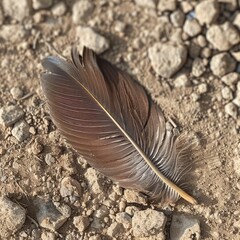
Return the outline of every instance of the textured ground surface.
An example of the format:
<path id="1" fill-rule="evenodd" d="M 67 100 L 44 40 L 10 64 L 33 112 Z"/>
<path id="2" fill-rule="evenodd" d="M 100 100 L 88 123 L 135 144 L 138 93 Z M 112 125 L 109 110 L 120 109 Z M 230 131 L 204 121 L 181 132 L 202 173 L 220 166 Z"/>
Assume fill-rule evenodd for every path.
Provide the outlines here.
<path id="1" fill-rule="evenodd" d="M 74 1 L 69 0 L 57 2 L 35 0 L 31 1 L 23 0 L 16 1 L 2 0 L 0 8 L 0 182 L 0 194 L 8 196 L 11 201 L 1 199 L 0 206 L 1 239 L 134 239 L 236 239 L 240 234 L 240 104 L 240 32 L 240 3 L 234 0 L 206 1 L 201 5 L 195 1 L 179 3 L 161 0 L 158 5 L 153 1 L 113 1 L 95 0 L 92 4 L 88 1 L 73 6 Z M 39 82 L 40 75 L 42 68 L 40 63 L 42 58 L 50 54 L 57 54 L 45 42 L 54 46 L 57 51 L 65 56 L 69 56 L 70 48 L 74 44 L 80 47 L 85 44 L 89 44 L 105 58 L 128 72 L 143 85 L 163 110 L 166 116 L 173 118 L 183 132 L 196 132 L 203 141 L 201 153 L 204 157 L 201 161 L 201 166 L 197 169 L 189 191 L 200 203 L 192 206 L 181 199 L 175 206 L 148 205 L 145 198 L 133 192 L 121 189 L 95 171 L 69 146 L 64 141 L 49 118 L 49 114 Z M 176 228 L 180 228 L 179 235 L 175 237 Z M 184 238 L 184 229 L 189 229 Z"/>

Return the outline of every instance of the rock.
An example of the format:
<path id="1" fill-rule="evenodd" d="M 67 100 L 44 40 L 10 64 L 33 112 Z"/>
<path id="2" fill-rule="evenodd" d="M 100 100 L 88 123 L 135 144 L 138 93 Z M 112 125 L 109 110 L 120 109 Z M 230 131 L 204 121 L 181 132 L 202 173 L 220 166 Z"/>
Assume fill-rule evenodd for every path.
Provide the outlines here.
<path id="1" fill-rule="evenodd" d="M 135 3 L 140 6 L 150 8 L 156 8 L 156 2 L 153 0 L 135 0 Z"/>
<path id="2" fill-rule="evenodd" d="M 94 212 L 93 216 L 97 218 L 102 219 L 107 216 L 109 215 L 109 211 L 107 207 L 104 205 L 103 204 L 100 208 L 95 211 Z"/>
<path id="3" fill-rule="evenodd" d="M 167 220 L 167 219 L 162 212 L 160 212 L 150 209 L 146 209 L 148 210 L 138 211 L 140 212 L 135 212 L 134 215 L 132 219 L 132 225 L 133 233 L 134 237 L 138 238 L 149 237 L 153 235 L 155 236 L 153 237 L 159 237 L 158 239 L 162 239 L 160 237 L 162 237 Z"/>
<path id="4" fill-rule="evenodd" d="M 237 156 L 233 158 L 233 166 L 236 173 L 240 178 L 240 160 L 239 156 Z"/>
<path id="5" fill-rule="evenodd" d="M 80 26 L 76 28 L 76 37 L 79 42 L 80 40 L 80 44 L 79 49 L 80 47 L 80 53 L 83 48 L 83 46 L 86 46 L 92 49 L 97 53 L 99 54 L 105 51 L 109 48 L 109 41 L 104 37 L 97 33 L 89 27 L 84 27 Z"/>
<path id="6" fill-rule="evenodd" d="M 180 2 L 182 11 L 186 14 L 187 13 L 188 13 L 193 10 L 193 8 L 192 4 L 188 1 L 182 1 Z"/>
<path id="7" fill-rule="evenodd" d="M 233 102 L 236 106 L 240 108 L 240 94 L 237 94 L 236 98 L 233 100 Z"/>
<path id="8" fill-rule="evenodd" d="M 115 31 L 120 33 L 124 33 L 124 32 L 126 28 L 126 24 L 123 22 L 119 21 L 115 21 L 115 26 L 114 27 Z"/>
<path id="9" fill-rule="evenodd" d="M 45 156 L 44 161 L 45 159 L 46 164 L 50 166 L 55 163 L 56 159 L 53 157 L 51 153 L 47 153 Z"/>
<path id="10" fill-rule="evenodd" d="M 201 48 L 200 46 L 193 41 L 191 41 L 190 44 L 189 48 L 188 46 L 189 50 L 189 56 L 193 59 L 198 58 L 200 54 Z"/>
<path id="11" fill-rule="evenodd" d="M 9 239 L 10 235 L 14 234 L 17 231 L 22 228 L 26 218 L 26 210 L 19 205 L 7 198 L 8 197 L 2 196 L 4 197 L 0 197 L 0 239 Z"/>
<path id="12" fill-rule="evenodd" d="M 203 58 L 210 58 L 212 55 L 212 50 L 210 48 L 206 47 L 202 49 L 201 52 L 200 56 Z"/>
<path id="13" fill-rule="evenodd" d="M 15 43 L 19 43 L 26 35 L 27 34 L 23 26 L 18 24 L 6 25 L 6 24 L 2 26 L 0 30 L 0 38 L 8 42 Z"/>
<path id="14" fill-rule="evenodd" d="M 102 193 L 103 192 L 103 188 L 102 183 L 103 180 L 99 173 L 94 169 L 92 168 L 88 168 L 84 175 L 85 177 L 88 181 L 90 188 L 89 186 L 89 190 L 96 194 Z"/>
<path id="15" fill-rule="evenodd" d="M 195 19 L 187 19 L 184 24 L 183 29 L 185 33 L 187 33 L 188 36 L 193 37 L 197 35 L 201 32 L 201 27 L 197 20 Z"/>
<path id="16" fill-rule="evenodd" d="M 184 23 L 185 17 L 184 13 L 180 10 L 178 10 L 174 11 L 170 16 L 170 19 L 172 23 L 175 27 L 182 27 Z"/>
<path id="17" fill-rule="evenodd" d="M 10 92 L 13 98 L 17 100 L 21 98 L 23 95 L 23 91 L 18 87 L 14 87 L 12 88 L 11 88 Z"/>
<path id="18" fill-rule="evenodd" d="M 33 9 L 37 10 L 44 9 L 51 7 L 53 3 L 53 0 L 32 0 Z"/>
<path id="19" fill-rule="evenodd" d="M 238 13 L 236 14 L 234 19 L 233 24 L 234 25 L 238 28 L 239 31 L 240 29 L 240 12 L 236 12 Z"/>
<path id="20" fill-rule="evenodd" d="M 60 206 L 56 203 L 53 203 L 52 201 L 39 198 L 36 198 L 33 203 L 35 207 L 35 211 L 36 218 L 38 222 L 41 227 L 46 228 L 50 230 L 55 231 L 61 227 L 67 220 L 70 216 L 71 215 L 71 211 L 70 207 L 66 205 Z"/>
<path id="21" fill-rule="evenodd" d="M 231 102 L 225 105 L 225 113 L 230 116 L 234 119 L 237 119 L 237 106 Z"/>
<path id="22" fill-rule="evenodd" d="M 221 94 L 222 92 L 222 97 L 227 100 L 232 100 L 233 98 L 233 96 L 232 92 L 229 87 L 224 87 L 223 89 L 222 87 Z"/>
<path id="23" fill-rule="evenodd" d="M 170 42 L 166 43 L 162 43 L 158 42 L 153 45 L 153 46 L 149 48 L 148 53 L 151 63 L 152 66 L 156 73 L 161 76 L 167 78 L 171 77 L 174 74 L 183 66 L 186 61 L 187 57 L 187 51 L 186 47 L 180 44 L 172 43 Z"/>
<path id="24" fill-rule="evenodd" d="M 220 50 L 220 51 L 224 51 L 228 50 L 235 45 L 239 43 L 240 39 L 240 35 L 236 28 L 229 22 L 225 22 L 224 24 L 220 25 L 214 25 L 209 28 L 206 35 L 208 41 L 212 44 L 214 48 Z"/>
<path id="25" fill-rule="evenodd" d="M 81 216 L 77 216 L 73 218 L 73 223 L 75 227 L 80 231 L 78 232 L 82 232 L 89 226 L 90 222 L 88 218 L 89 217 Z"/>
<path id="26" fill-rule="evenodd" d="M 158 6 L 158 10 L 161 12 L 168 11 L 175 11 L 176 9 L 176 1 L 174 0 L 159 0 Z"/>
<path id="27" fill-rule="evenodd" d="M 11 17 L 11 18 L 16 20 L 20 22 L 30 15 L 31 9 L 31 1 L 29 0 L 17 0 L 19 1 L 13 0 L 3 0 L 2 2 L 2 6 L 6 15 Z"/>
<path id="28" fill-rule="evenodd" d="M 233 73 L 230 73 L 226 75 L 221 78 L 222 82 L 223 82 L 230 87 L 231 87 L 232 90 L 235 90 L 235 85 L 240 79 L 240 74 L 235 72 L 231 72 Z"/>
<path id="29" fill-rule="evenodd" d="M 236 67 L 236 63 L 234 59 L 233 59 L 229 53 L 220 53 L 212 57 L 210 64 L 210 68 L 212 71 L 214 75 L 221 77 L 225 75 L 230 72 L 232 72 L 234 71 Z"/>
<path id="30" fill-rule="evenodd" d="M 10 106 L 2 107 L 0 110 L 0 124 L 4 125 L 6 127 L 13 125 L 15 123 L 23 117 L 24 113 L 18 106 L 12 105 L 8 105 Z"/>
<path id="31" fill-rule="evenodd" d="M 56 234 L 52 232 L 47 231 L 43 231 L 41 235 L 41 240 L 56 240 Z"/>
<path id="32" fill-rule="evenodd" d="M 94 9 L 94 6 L 92 2 L 87 0 L 80 0 L 82 1 L 78 1 L 73 5 L 72 10 L 72 19 L 75 24 L 78 24 L 86 20 L 90 16 Z"/>
<path id="33" fill-rule="evenodd" d="M 204 59 L 197 58 L 195 59 L 194 60 L 192 66 L 192 72 L 193 76 L 198 77 L 202 76 L 206 70 L 205 64 L 203 60 Z"/>
<path id="34" fill-rule="evenodd" d="M 28 138 L 29 134 L 29 126 L 25 120 L 20 120 L 22 121 L 17 122 L 14 126 L 12 130 L 12 135 L 20 142 L 21 142 Z"/>
<path id="35" fill-rule="evenodd" d="M 207 84 L 205 83 L 201 83 L 198 87 L 198 92 L 199 94 L 203 94 L 207 92 L 208 88 Z"/>
<path id="36" fill-rule="evenodd" d="M 173 240 L 182 240 L 191 239 L 200 240 L 200 223 L 198 219 L 189 216 L 181 215 L 173 215 L 171 224 L 170 229 L 170 239 Z"/>
<path id="37" fill-rule="evenodd" d="M 124 230 L 123 226 L 122 225 L 122 224 L 116 222 L 112 223 L 108 228 L 107 231 L 107 235 L 111 236 L 109 237 L 114 237 L 121 236 Z"/>
<path id="38" fill-rule="evenodd" d="M 143 204 L 146 204 L 146 200 L 141 193 L 136 192 L 132 190 L 126 189 L 125 188 L 124 194 L 124 198 L 125 198 L 127 202 L 135 202 Z"/>
<path id="39" fill-rule="evenodd" d="M 53 15 L 56 16 L 62 16 L 66 13 L 67 9 L 65 3 L 63 2 L 59 2 L 57 3 L 53 6 L 51 10 Z"/>
<path id="40" fill-rule="evenodd" d="M 82 189 L 80 183 L 76 180 L 71 177 L 64 177 L 61 182 L 60 191 L 60 195 L 63 197 L 73 196 L 78 198 L 82 196 Z"/>
<path id="41" fill-rule="evenodd" d="M 189 79 L 188 78 L 187 74 L 181 74 L 177 76 L 176 77 L 174 81 L 174 86 L 177 87 L 187 87 L 191 85 L 191 83 Z"/>
<path id="42" fill-rule="evenodd" d="M 130 215 L 129 215 L 125 212 L 120 212 L 122 213 L 117 213 L 116 216 L 116 220 L 117 222 L 122 224 L 123 225 L 125 229 L 129 229 L 131 227 L 131 223 L 132 219 Z"/>
<path id="43" fill-rule="evenodd" d="M 197 42 L 200 47 L 202 47 L 202 48 L 207 46 L 207 42 L 205 36 L 201 35 L 200 34 L 197 38 Z"/>
<path id="44" fill-rule="evenodd" d="M 42 144 L 37 141 L 37 138 L 32 145 L 31 148 L 31 152 L 35 155 L 36 155 L 42 152 L 44 148 Z"/>
<path id="45" fill-rule="evenodd" d="M 207 24 L 208 25 L 213 23 L 216 22 L 217 19 L 219 15 L 219 5 L 217 1 L 213 0 L 206 0 L 198 3 L 196 7 L 195 6 L 196 17 L 201 25 Z"/>

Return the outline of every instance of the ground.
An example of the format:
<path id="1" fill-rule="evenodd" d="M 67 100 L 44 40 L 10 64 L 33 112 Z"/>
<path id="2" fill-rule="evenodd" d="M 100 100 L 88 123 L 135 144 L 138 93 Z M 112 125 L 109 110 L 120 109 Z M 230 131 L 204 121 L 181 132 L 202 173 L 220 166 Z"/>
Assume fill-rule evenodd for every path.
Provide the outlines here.
<path id="1" fill-rule="evenodd" d="M 240 193 L 240 112 L 239 41 L 240 16 L 239 3 L 231 1 L 227 4 L 222 1 L 216 8 L 217 14 L 207 23 L 201 23 L 201 18 L 196 13 L 197 2 L 188 3 L 184 1 L 165 9 L 156 6 L 154 1 L 148 1 L 154 5 L 146 6 L 146 1 L 94 1 L 92 6 L 74 8 L 73 1 L 62 1 L 60 5 L 52 3 L 39 9 L 36 0 L 32 6 L 28 3 L 25 11 L 14 14 L 10 12 L 11 7 L 3 2 L 0 13 L 0 58 L 1 62 L 0 81 L 0 107 L 4 113 L 8 112 L 7 106 L 13 105 L 20 109 L 15 109 L 20 116 L 8 124 L 0 122 L 0 192 L 27 210 L 27 217 L 20 229 L 16 229 L 1 239 L 58 239 L 131 239 L 139 239 L 134 232 L 131 220 L 130 206 L 137 211 L 152 208 L 163 213 L 167 218 L 166 226 L 162 231 L 166 239 L 171 239 L 171 218 L 179 213 L 200 220 L 201 239 L 238 239 L 240 234 L 240 219 L 239 215 Z M 189 184 L 189 191 L 197 200 L 199 204 L 193 205 L 181 200 L 173 206 L 146 203 L 145 197 L 127 193 L 91 168 L 79 154 L 66 143 L 54 125 L 49 115 L 48 107 L 40 85 L 40 76 L 43 71 L 41 61 L 45 56 L 61 54 L 69 59 L 71 46 L 85 44 L 92 41 L 82 36 L 80 26 L 90 27 L 97 33 L 105 37 L 101 46 L 93 46 L 102 56 L 128 73 L 143 85 L 152 98 L 162 109 L 167 119 L 171 117 L 184 134 L 196 133 L 201 144 L 196 156 L 198 163 Z M 71 213 L 62 214 L 65 223 L 60 227 L 43 226 L 37 215 L 36 199 L 40 197 L 59 204 L 71 209 Z M 155 43 L 159 42 L 163 45 L 169 41 L 186 46 L 186 59 L 179 55 L 180 63 L 171 68 L 171 57 L 166 56 L 165 61 L 170 61 L 164 72 L 160 66 L 161 58 L 157 62 L 149 56 L 149 49 L 155 50 Z M 234 41 L 218 43 L 208 32 L 212 25 L 219 26 L 227 22 L 232 24 Z M 222 68 L 216 70 L 224 60 L 213 66 L 212 57 L 221 53 L 231 54 L 230 58 Z M 184 22 L 175 24 L 172 15 L 181 9 Z M 200 22 L 190 27 L 183 24 L 186 19 Z M 145 239 L 156 239 L 148 231 Z M 122 212 L 126 213 L 124 220 L 117 220 Z M 24 125 L 18 128 L 19 120 Z M 227 83 L 226 76 L 233 82 Z M 195 59 L 200 59 L 199 65 Z M 99 37 L 94 35 L 100 43 Z M 203 66 L 198 68 L 203 61 Z M 176 71 L 170 72 L 175 67 Z"/>

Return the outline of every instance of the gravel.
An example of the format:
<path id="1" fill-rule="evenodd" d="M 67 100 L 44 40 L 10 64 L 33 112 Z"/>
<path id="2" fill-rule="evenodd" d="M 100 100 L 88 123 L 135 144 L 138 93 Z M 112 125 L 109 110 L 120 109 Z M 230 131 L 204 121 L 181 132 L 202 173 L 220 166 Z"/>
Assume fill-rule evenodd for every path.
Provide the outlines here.
<path id="1" fill-rule="evenodd" d="M 231 87 L 232 90 L 235 90 L 235 86 L 240 79 L 240 74 L 235 72 L 231 72 L 233 73 L 230 73 L 226 75 L 221 78 L 222 82 L 223 82 L 230 87 Z"/>
<path id="2" fill-rule="evenodd" d="M 94 50 L 98 53 L 101 53 L 105 51 L 109 48 L 109 42 L 106 38 L 95 32 L 92 28 L 88 27 L 78 26 L 76 29 L 76 38 L 78 42 L 79 40 L 79 48 L 81 53 L 84 45 Z"/>
<path id="3" fill-rule="evenodd" d="M 200 25 L 196 19 L 187 19 L 184 24 L 183 29 L 186 34 L 191 37 L 194 37 L 201 33 L 202 30 Z"/>
<path id="4" fill-rule="evenodd" d="M 221 94 L 222 92 L 222 97 L 227 100 L 232 100 L 233 98 L 233 94 L 230 88 L 229 87 L 226 87 L 222 88 Z"/>
<path id="5" fill-rule="evenodd" d="M 194 59 L 194 60 L 192 64 L 192 72 L 193 76 L 198 77 L 202 76 L 206 70 L 206 65 L 203 59 L 198 58 Z"/>
<path id="6" fill-rule="evenodd" d="M 14 126 L 12 130 L 12 135 L 20 142 L 21 142 L 28 138 L 29 136 L 29 126 L 25 120 L 20 120 L 22 121 L 18 121 Z"/>
<path id="7" fill-rule="evenodd" d="M 13 125 L 15 123 L 23 117 L 24 113 L 22 109 L 21 109 L 17 106 L 13 105 L 9 105 L 9 106 L 2 107 L 0 110 L 0 124 L 4 125 L 6 127 Z"/>
<path id="8" fill-rule="evenodd" d="M 233 103 L 231 102 L 225 105 L 225 113 L 230 116 L 234 119 L 237 119 L 237 106 Z"/>
<path id="9" fill-rule="evenodd" d="M 3 197 L 0 197 L 0 238 L 3 239 L 9 239 L 10 235 L 14 234 L 17 231 L 22 228 L 26 218 L 26 210 L 18 204 L 14 202 L 13 202 L 5 196 L 1 196 Z"/>
<path id="10" fill-rule="evenodd" d="M 152 8 L 152 9 L 156 8 L 156 2 L 153 0 L 134 0 L 137 6 L 138 5 L 142 7 Z"/>
<path id="11" fill-rule="evenodd" d="M 52 201 L 39 198 L 36 198 L 33 203 L 35 207 L 35 212 L 36 218 L 40 226 L 47 229 L 54 231 L 55 231 L 61 227 L 67 220 L 70 216 L 71 215 L 71 211 L 70 207 L 66 205 L 60 206 L 56 203 L 53 203 Z"/>
<path id="12" fill-rule="evenodd" d="M 17 0 L 19 1 L 11 0 L 3 0 L 2 2 L 2 6 L 4 10 L 5 14 L 13 19 L 18 21 L 20 22 L 30 15 L 31 9 L 31 2 L 28 0 Z"/>
<path id="13" fill-rule="evenodd" d="M 134 215 L 132 219 L 132 225 L 133 233 L 134 237 L 139 238 L 148 237 L 152 236 L 152 235 L 160 240 L 161 239 L 165 239 L 163 232 L 164 231 L 167 220 L 167 219 L 162 212 L 160 212 L 150 209 L 146 209 L 148 210 L 139 211 L 134 213 Z"/>
<path id="14" fill-rule="evenodd" d="M 88 226 L 89 226 L 90 222 L 89 218 L 84 216 L 77 216 L 73 218 L 73 222 L 74 226 L 78 229 L 79 232 L 81 232 L 85 231 Z"/>
<path id="15" fill-rule="evenodd" d="M 42 9 L 46 9 L 52 6 L 53 2 L 53 0 L 32 0 L 32 3 L 33 9 L 38 10 Z"/>
<path id="16" fill-rule="evenodd" d="M 226 53 L 220 53 L 216 55 L 213 56 L 210 62 L 210 67 L 214 75 L 219 76 L 217 77 L 222 77 L 228 73 L 232 72 L 235 70 L 236 66 L 236 62 L 231 56 L 229 53 L 225 52 Z"/>
<path id="17" fill-rule="evenodd" d="M 113 222 L 115 223 L 113 223 L 108 227 L 107 231 L 107 235 L 109 235 L 111 237 L 120 237 L 122 234 L 124 230 L 124 229 L 121 223 Z"/>
<path id="18" fill-rule="evenodd" d="M 228 50 L 234 46 L 235 45 L 239 43 L 240 39 L 240 35 L 236 28 L 229 22 L 225 22 L 224 24 L 220 25 L 214 25 L 209 28 L 206 35 L 208 41 L 212 44 L 214 48 L 219 50 L 220 51 L 224 51 Z"/>
<path id="19" fill-rule="evenodd" d="M 90 16 L 94 9 L 94 6 L 92 2 L 87 0 L 81 0 L 83 1 L 78 1 L 73 5 L 72 10 L 72 19 L 75 24 L 79 24 L 85 21 Z"/>
<path id="20" fill-rule="evenodd" d="M 13 98 L 17 100 L 21 98 L 23 95 L 23 91 L 18 87 L 14 87 L 12 88 L 11 88 L 10 92 Z"/>
<path id="21" fill-rule="evenodd" d="M 173 215 L 170 228 L 170 236 L 171 240 L 184 240 L 189 239 L 200 240 L 200 224 L 199 220 L 193 217 L 182 215 Z"/>
<path id="22" fill-rule="evenodd" d="M 57 3 L 53 6 L 51 10 L 53 15 L 58 17 L 61 16 L 62 16 L 66 13 L 67 9 L 67 8 L 64 2 L 59 2 Z"/>
<path id="23" fill-rule="evenodd" d="M 71 177 L 66 177 L 62 179 L 60 186 L 60 195 L 63 197 L 74 196 L 72 197 L 80 198 L 82 195 L 82 189 L 80 183 L 76 180 Z"/>
<path id="24" fill-rule="evenodd" d="M 168 11 L 175 11 L 176 9 L 176 1 L 174 0 L 159 0 L 158 6 L 158 10 L 161 12 Z"/>
<path id="25" fill-rule="evenodd" d="M 156 43 L 151 47 L 149 48 L 148 53 L 151 64 L 155 72 L 159 75 L 163 77 L 168 78 L 175 74 L 184 64 L 186 60 L 187 56 L 187 51 L 186 47 L 180 44 L 176 44 L 171 42 L 166 43 L 162 43 L 158 42 L 160 43 Z"/>
<path id="26" fill-rule="evenodd" d="M 182 27 L 184 23 L 185 19 L 185 17 L 184 13 L 180 10 L 178 10 L 174 11 L 172 14 L 171 12 L 170 19 L 172 23 L 175 27 Z"/>
<path id="27" fill-rule="evenodd" d="M 179 87 L 187 87 L 191 85 L 191 83 L 187 75 L 188 74 L 179 74 L 174 80 L 174 86 L 178 88 Z"/>
<path id="28" fill-rule="evenodd" d="M 0 29 L 0 39 L 2 39 L 7 42 L 16 43 L 18 43 L 23 40 L 23 38 L 28 34 L 22 25 L 15 24 L 11 24 L 13 25 L 3 25 Z"/>
<path id="29" fill-rule="evenodd" d="M 217 1 L 213 0 L 206 0 L 204 1 L 200 1 L 202 2 L 198 3 L 195 9 L 196 15 L 196 17 L 201 25 L 207 24 L 208 25 L 215 23 L 219 15 L 219 5 Z"/>

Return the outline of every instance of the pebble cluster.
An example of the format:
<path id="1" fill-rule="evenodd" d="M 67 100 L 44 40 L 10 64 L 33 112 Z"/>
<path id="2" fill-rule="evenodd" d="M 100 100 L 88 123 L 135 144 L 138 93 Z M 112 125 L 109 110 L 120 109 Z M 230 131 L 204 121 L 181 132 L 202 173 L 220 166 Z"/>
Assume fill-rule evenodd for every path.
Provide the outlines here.
<path id="1" fill-rule="evenodd" d="M 174 0 L 140 0 L 128 1 L 132 8 L 137 11 L 128 14 L 130 19 L 143 11 L 146 18 L 140 19 L 139 34 L 132 39 L 130 22 L 126 23 L 121 17 L 114 19 L 113 7 L 121 6 L 121 0 L 108 1 L 104 0 L 97 1 L 11 0 L 3 0 L 0 4 L 0 46 L 1 68 L 6 70 L 11 63 L 3 55 L 5 44 L 15 46 L 16 51 L 22 52 L 34 59 L 33 51 L 42 43 L 38 39 L 41 33 L 45 41 L 54 41 L 58 37 L 62 42 L 63 55 L 68 55 L 72 42 L 81 50 L 85 44 L 101 55 L 108 50 L 119 51 L 114 45 L 128 45 L 128 52 L 124 60 L 128 62 L 134 61 L 138 55 L 149 62 L 156 81 L 167 82 L 173 88 L 190 95 L 190 104 L 199 103 L 212 89 L 211 81 L 218 81 L 218 91 L 208 112 L 214 111 L 219 106 L 219 117 L 225 116 L 234 126 L 234 135 L 239 136 L 240 124 L 240 2 L 235 0 L 178 1 Z M 201 238 L 200 218 L 183 213 L 177 215 L 170 206 L 161 210 L 148 206 L 146 197 L 138 193 L 123 189 L 113 184 L 90 166 L 68 146 L 59 135 L 44 106 L 44 101 L 38 88 L 35 93 L 28 92 L 30 88 L 18 85 L 6 77 L 0 80 L 3 87 L 0 91 L 0 141 L 6 142 L 0 145 L 0 192 L 14 181 L 16 189 L 8 192 L 21 191 L 20 197 L 15 197 L 8 193 L 0 198 L 0 239 L 39 239 L 48 240 L 61 239 L 84 239 L 88 240 L 121 239 L 164 240 L 167 236 L 174 240 L 193 239 L 197 240 Z M 206 220 L 221 225 L 221 213 L 216 210 L 213 215 L 209 206 L 199 206 L 194 209 Z M 36 69 L 32 71 L 13 69 L 23 79 L 34 77 L 41 71 L 41 67 L 35 65 Z M 239 157 L 233 157 L 232 162 L 234 172 L 239 178 L 240 172 Z M 234 232 L 240 233 L 239 211 L 232 214 L 236 217 L 233 224 Z M 149 30 L 146 23 L 154 18 L 158 24 Z M 136 74 L 143 67 L 141 61 L 135 69 L 126 69 Z M 211 235 L 212 239 L 222 239 L 217 231 L 212 231 Z M 105 15 L 109 24 L 99 19 L 97 14 Z M 56 22 L 62 24 L 62 29 L 53 29 Z M 28 166 L 23 165 L 27 155 L 31 160 Z M 213 168 L 222 167 L 222 162 L 215 162 Z M 19 203 L 25 196 L 28 200 L 26 205 Z M 10 150 L 15 154 L 16 160 L 8 156 Z M 183 212 L 190 213 L 192 208 L 183 207 Z M 132 40 L 130 43 L 124 42 L 130 35 Z M 115 63 L 121 63 L 122 55 Z M 3 81 L 12 84 L 10 88 Z M 41 58 L 47 54 L 41 52 Z M 3 91 L 9 88 L 9 94 Z M 5 174 L 12 168 L 11 174 Z M 239 181 L 236 189 L 240 190 Z M 100 27 L 106 25 L 110 28 Z M 23 179 L 18 178 L 19 173 Z M 170 218 L 168 212 L 172 211 Z"/>

